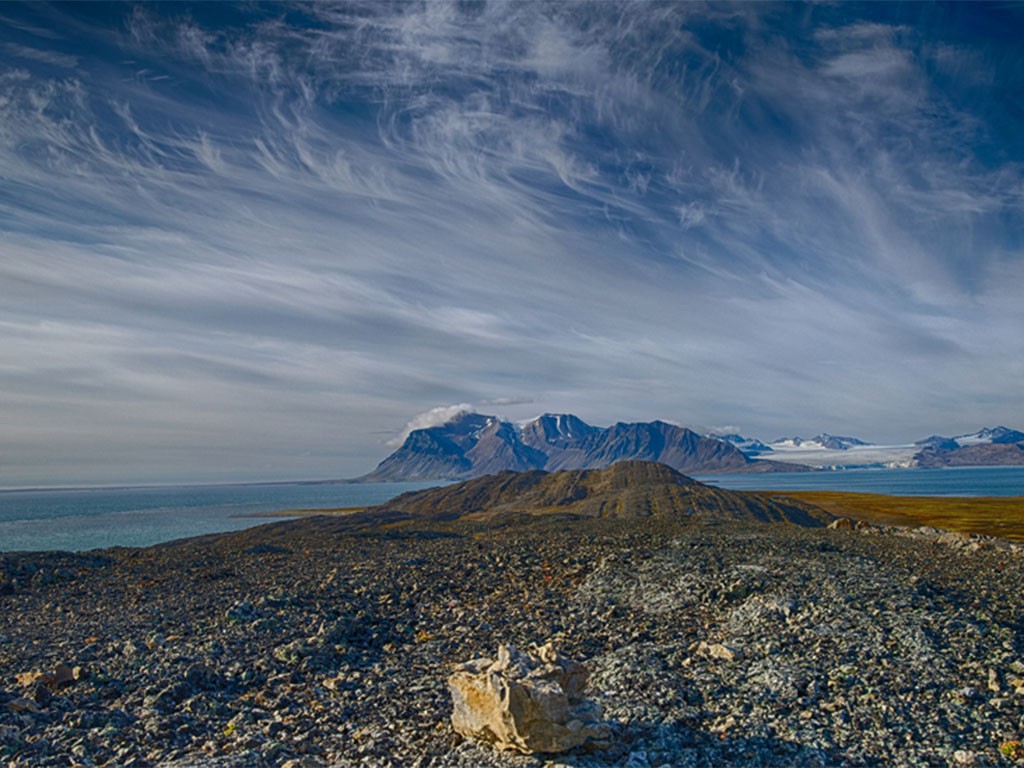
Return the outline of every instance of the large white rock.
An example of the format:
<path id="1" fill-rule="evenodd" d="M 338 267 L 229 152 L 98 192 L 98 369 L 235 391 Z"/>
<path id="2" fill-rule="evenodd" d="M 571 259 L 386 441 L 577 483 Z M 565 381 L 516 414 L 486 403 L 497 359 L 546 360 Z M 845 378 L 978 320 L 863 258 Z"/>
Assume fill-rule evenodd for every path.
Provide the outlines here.
<path id="1" fill-rule="evenodd" d="M 549 643 L 523 652 L 512 646 L 499 646 L 498 659 L 480 658 L 458 665 L 448 681 L 454 704 L 452 723 L 456 731 L 465 736 L 492 744 L 497 748 L 512 750 L 526 754 L 564 752 L 591 740 L 606 739 L 610 730 L 602 721 L 600 704 L 583 699 L 588 673 L 584 666 L 559 655 Z"/>

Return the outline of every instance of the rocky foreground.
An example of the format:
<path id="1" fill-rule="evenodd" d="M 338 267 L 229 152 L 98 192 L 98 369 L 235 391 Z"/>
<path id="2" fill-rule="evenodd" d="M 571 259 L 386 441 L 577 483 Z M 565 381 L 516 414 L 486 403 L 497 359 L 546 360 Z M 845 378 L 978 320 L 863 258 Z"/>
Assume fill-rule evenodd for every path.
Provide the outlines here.
<path id="1" fill-rule="evenodd" d="M 360 518 L 310 518 L 147 549 L 116 549 L 83 554 L 0 554 L 0 764 L 11 766 L 612 766 L 1024 765 L 1024 750 L 1013 743 L 1024 735 L 1024 548 L 925 530 L 808 528 L 792 524 L 670 517 L 639 519 L 541 517 L 500 522 L 407 520 L 379 526 Z M 456 735 L 450 724 L 451 700 L 446 681 L 453 664 L 493 653 L 502 642 L 524 647 L 545 641 L 590 668 L 589 696 L 601 705 L 610 736 L 607 745 L 547 756 L 506 754 Z"/>

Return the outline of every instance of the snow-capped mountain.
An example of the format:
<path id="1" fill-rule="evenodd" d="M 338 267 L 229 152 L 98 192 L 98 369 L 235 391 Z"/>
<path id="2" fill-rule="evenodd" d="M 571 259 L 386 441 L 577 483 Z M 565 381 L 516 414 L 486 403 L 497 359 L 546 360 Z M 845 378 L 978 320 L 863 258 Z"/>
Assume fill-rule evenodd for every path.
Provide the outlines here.
<path id="1" fill-rule="evenodd" d="M 361 479 L 365 481 L 385 481 L 471 478 L 506 470 L 521 471 L 533 469 L 557 470 L 605 467 L 622 460 L 639 460 L 659 462 L 683 472 L 797 471 L 801 467 L 768 461 L 755 462 L 728 442 L 699 435 L 691 430 L 661 421 L 642 423 L 617 423 L 607 428 L 595 427 L 570 414 L 545 414 L 520 426 L 491 416 L 464 412 L 456 415 L 445 424 L 411 431 L 401 447 L 381 462 L 375 470 Z"/>
<path id="2" fill-rule="evenodd" d="M 965 447 L 970 445 L 989 444 L 1007 444 L 1024 442 L 1024 433 L 1002 426 L 997 426 L 993 428 L 984 428 L 975 433 L 957 436 L 950 439 L 960 447 Z"/>
<path id="3" fill-rule="evenodd" d="M 748 438 L 737 433 L 723 434 L 717 434 L 713 433 L 706 436 L 711 438 L 721 440 L 732 444 L 743 453 L 750 457 L 756 456 L 772 451 L 771 447 L 760 440 L 756 438 Z"/>
<path id="4" fill-rule="evenodd" d="M 858 446 L 868 446 L 872 444 L 853 437 L 832 435 L 825 432 L 809 439 L 799 437 L 783 438 L 774 441 L 769 445 L 773 449 L 784 449 L 799 448 L 805 450 L 821 449 L 834 450 L 846 450 Z"/>
<path id="5" fill-rule="evenodd" d="M 823 433 L 809 439 L 798 437 L 781 438 L 768 444 L 768 451 L 760 450 L 755 454 L 747 454 L 754 459 L 769 458 L 824 469 L 857 468 L 880 468 L 1019 465 L 1024 463 L 1024 433 L 1004 426 L 998 426 L 951 438 L 935 435 L 908 445 L 876 445 L 857 438 Z"/>
<path id="6" fill-rule="evenodd" d="M 829 469 L 1024 465 L 1024 433 L 1001 426 L 951 438 L 935 435 L 908 445 L 878 445 L 853 437 L 822 433 L 812 438 L 790 437 L 768 443 L 736 433 L 705 435 L 666 422 L 618 423 L 606 428 L 593 426 L 570 414 L 545 414 L 529 421 L 517 424 L 482 414 L 460 411 L 443 424 L 410 431 L 400 448 L 382 461 L 363 481 L 460 480 L 507 470 L 520 471 L 601 468 L 626 459 L 660 462 L 680 471 L 693 473 L 716 472 L 795 471 L 801 468 Z"/>
<path id="7" fill-rule="evenodd" d="M 923 450 L 948 451 L 955 450 L 960 447 L 954 439 L 937 435 L 933 435 L 915 442 L 915 446 L 919 446 Z"/>
<path id="8" fill-rule="evenodd" d="M 918 466 L 927 467 L 971 466 L 1015 466 L 1024 465 L 1024 433 L 1002 426 L 991 428 L 983 428 L 977 432 L 950 438 L 934 436 L 918 442 L 920 450 L 914 457 Z"/>

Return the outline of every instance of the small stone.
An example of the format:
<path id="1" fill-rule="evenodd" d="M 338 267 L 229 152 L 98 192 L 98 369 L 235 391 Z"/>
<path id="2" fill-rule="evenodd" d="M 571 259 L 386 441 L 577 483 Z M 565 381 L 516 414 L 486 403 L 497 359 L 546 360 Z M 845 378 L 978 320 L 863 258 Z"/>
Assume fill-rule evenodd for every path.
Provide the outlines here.
<path id="1" fill-rule="evenodd" d="M 998 671 L 991 667 L 988 671 L 988 686 L 989 690 L 995 693 L 999 693 L 1001 689 L 1000 679 Z"/>
<path id="2" fill-rule="evenodd" d="M 717 659 L 727 661 L 735 661 L 739 660 L 743 657 L 743 653 L 741 649 L 721 643 L 709 643 L 702 641 L 697 648 L 697 652 L 709 658 Z"/>
<path id="3" fill-rule="evenodd" d="M 18 684 L 24 688 L 29 688 L 39 684 L 47 686 L 52 686 L 57 682 L 53 675 L 35 669 L 34 671 L 21 673 L 17 674 L 15 678 Z"/>
<path id="4" fill-rule="evenodd" d="M 241 623 L 251 623 L 255 621 L 259 618 L 259 613 L 253 604 L 246 599 L 241 601 L 236 601 L 225 613 L 225 617 L 230 620 Z"/>
<path id="5" fill-rule="evenodd" d="M 30 697 L 37 704 L 43 707 L 47 706 L 53 698 L 53 694 L 48 686 L 40 682 L 35 684 L 31 690 Z"/>
<path id="6" fill-rule="evenodd" d="M 186 682 L 197 688 L 204 689 L 213 686 L 214 676 L 210 670 L 203 664 L 196 663 L 191 665 L 184 671 L 183 676 Z"/>
<path id="7" fill-rule="evenodd" d="M 38 706 L 31 700 L 24 697 L 18 697 L 5 704 L 6 708 L 15 713 L 22 713 L 26 712 L 33 713 L 37 713 L 40 711 Z"/>
<path id="8" fill-rule="evenodd" d="M 56 686 L 63 686 L 68 685 L 76 680 L 72 667 L 62 662 L 56 665 L 53 674 L 54 682 Z"/>

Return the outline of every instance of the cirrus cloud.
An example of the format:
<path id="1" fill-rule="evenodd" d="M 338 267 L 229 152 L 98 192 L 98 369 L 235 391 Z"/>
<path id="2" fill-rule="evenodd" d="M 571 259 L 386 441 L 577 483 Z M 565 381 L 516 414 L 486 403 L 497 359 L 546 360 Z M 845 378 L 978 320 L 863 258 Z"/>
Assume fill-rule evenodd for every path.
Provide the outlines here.
<path id="1" fill-rule="evenodd" d="M 6 484 L 287 478 L 362 475 L 389 449 L 382 432 L 442 403 L 499 404 L 510 419 L 567 409 L 594 423 L 658 418 L 705 424 L 740 423 L 755 436 L 829 431 L 900 443 L 935 432 L 962 433 L 1011 419 L 1019 399 L 1021 241 L 1024 140 L 1011 95 L 1022 78 L 1017 50 L 1002 32 L 1019 20 L 1019 9 L 990 6 L 966 25 L 963 6 L 618 3 L 342 3 L 324 4 L 17 5 L 0 8 L 0 46 L 12 64 L 0 74 L 0 250 L 0 403 L 12 426 L 0 440 Z"/>

